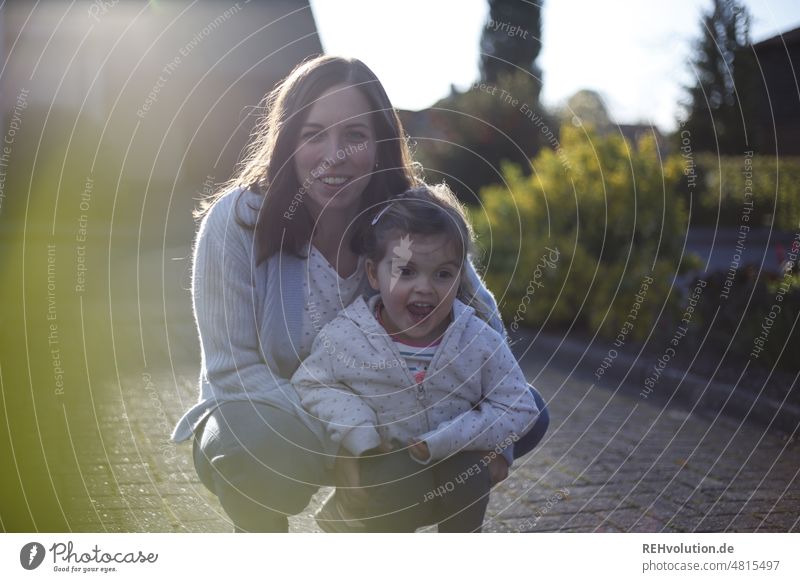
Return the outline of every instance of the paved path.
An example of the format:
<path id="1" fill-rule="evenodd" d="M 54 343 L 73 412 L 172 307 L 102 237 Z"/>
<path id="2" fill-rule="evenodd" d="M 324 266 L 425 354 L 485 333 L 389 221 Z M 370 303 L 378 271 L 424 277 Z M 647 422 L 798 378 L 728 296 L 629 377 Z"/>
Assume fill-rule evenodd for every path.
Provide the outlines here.
<path id="1" fill-rule="evenodd" d="M 492 499 L 493 518 L 488 528 L 503 531 L 636 531 L 640 532 L 771 531 L 797 531 L 800 502 L 800 461 L 797 444 L 765 433 L 761 430 L 722 418 L 710 419 L 675 408 L 664 407 L 610 390 L 597 388 L 552 364 L 539 374 L 544 363 L 528 357 L 523 364 L 527 376 L 541 386 L 549 400 L 554 422 L 543 445 L 520 463 L 511 480 L 499 487 Z"/>
<path id="2" fill-rule="evenodd" d="M 708 418 L 596 387 L 558 364 L 528 355 L 522 363 L 527 376 L 541 389 L 551 409 L 552 423 L 546 439 L 538 449 L 516 463 L 510 478 L 494 490 L 486 522 L 487 531 L 645 531 L 800 531 L 800 457 L 797 443 L 724 418 Z M 194 342 L 192 326 L 169 329 L 169 361 L 148 356 L 149 371 L 121 375 L 121 387 L 104 391 L 114 395 L 94 404 L 95 410 L 86 421 L 96 425 L 96 431 L 73 430 L 75 455 L 80 461 L 82 479 L 67 478 L 72 494 L 81 499 L 70 513 L 70 527 L 77 531 L 159 531 L 224 532 L 232 529 L 216 500 L 199 484 L 190 461 L 191 447 L 167 445 L 167 431 L 185 407 L 195 400 Z M 292 520 L 292 531 L 317 531 L 310 515 L 314 505 Z M 145 341 L 151 352 L 167 341 L 162 329 L 160 338 L 155 335 Z M 74 425 L 82 422 L 75 412 L 69 416 Z"/>
<path id="3" fill-rule="evenodd" d="M 573 368 L 569 356 L 546 360 L 551 350 L 538 342 L 522 361 L 524 372 L 548 400 L 552 421 L 544 442 L 533 452 L 516 463 L 510 478 L 494 490 L 486 520 L 487 531 L 686 531 L 800 531 L 800 457 L 797 441 L 722 417 L 710 417 L 638 397 L 636 386 L 591 385 L 595 361 L 586 361 L 589 371 Z M 224 532 L 233 529 L 214 497 L 200 484 L 192 466 L 190 444 L 175 446 L 167 442 L 170 430 L 183 411 L 195 401 L 199 350 L 188 302 L 188 251 L 168 253 L 164 270 L 161 255 L 144 259 L 139 271 L 117 259 L 121 273 L 110 279 L 116 306 L 112 314 L 102 307 L 103 296 L 83 299 L 78 312 L 86 321 L 69 321 L 63 310 L 59 314 L 62 355 L 70 382 L 64 397 L 47 396 L 48 372 L 37 381 L 37 432 L 14 431 L 15 469 L 32 483 L 29 451 L 46 450 L 48 473 L 35 478 L 44 494 L 51 484 L 60 496 L 54 508 L 73 531 Z M 292 531 L 315 531 L 311 507 L 291 520 Z M 5 374 L 5 399 L 25 394 L 10 387 L 27 385 L 27 374 L 16 379 Z M 28 413 L 24 404 L 3 403 L 21 419 Z M 39 352 L 48 341 L 43 337 L 28 340 Z M 39 366 L 46 372 L 51 365 L 49 352 Z M 134 275 L 153 284 L 136 288 Z M 635 373 L 626 382 L 642 381 Z"/>

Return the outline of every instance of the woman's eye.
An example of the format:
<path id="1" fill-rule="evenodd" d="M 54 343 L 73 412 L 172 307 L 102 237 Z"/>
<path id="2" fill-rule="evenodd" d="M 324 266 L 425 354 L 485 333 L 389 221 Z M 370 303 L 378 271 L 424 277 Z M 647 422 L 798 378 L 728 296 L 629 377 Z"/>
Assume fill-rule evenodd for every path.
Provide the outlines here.
<path id="1" fill-rule="evenodd" d="M 399 267 L 398 270 L 399 274 L 404 277 L 411 276 L 413 273 L 412 269 L 411 269 L 407 267 Z"/>
<path id="2" fill-rule="evenodd" d="M 304 142 L 316 142 L 320 140 L 323 136 L 323 132 L 308 131 L 301 134 L 301 140 Z"/>
<path id="3" fill-rule="evenodd" d="M 369 136 L 365 133 L 361 131 L 349 131 L 348 134 L 348 139 L 355 142 L 364 142 L 368 140 Z"/>

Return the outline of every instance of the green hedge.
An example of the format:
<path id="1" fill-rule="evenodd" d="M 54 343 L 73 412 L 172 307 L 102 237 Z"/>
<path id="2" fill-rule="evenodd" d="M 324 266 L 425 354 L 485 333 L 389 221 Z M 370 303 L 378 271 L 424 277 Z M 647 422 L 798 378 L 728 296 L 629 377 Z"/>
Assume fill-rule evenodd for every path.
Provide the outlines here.
<path id="1" fill-rule="evenodd" d="M 503 316 L 513 333 L 518 325 L 540 325 L 546 322 L 562 326 L 574 324 L 613 338 L 625 327 L 625 338 L 642 339 L 647 336 L 663 308 L 674 313 L 683 299 L 674 288 L 675 276 L 686 271 L 691 261 L 681 258 L 688 218 L 683 200 L 676 193 L 683 176 L 680 154 L 661 163 L 655 142 L 647 139 L 634 146 L 616 134 L 599 135 L 584 127 L 562 126 L 558 153 L 547 148 L 532 160 L 533 173 L 527 177 L 517 166 L 503 165 L 503 183 L 481 189 L 482 207 L 472 212 L 480 246 L 487 250 L 481 260 L 485 264 L 487 284 L 499 295 Z"/>
<path id="2" fill-rule="evenodd" d="M 751 224 L 767 226 L 771 225 L 778 230 L 795 231 L 800 223 L 800 158 L 754 155 L 746 168 L 744 155 L 720 157 L 712 154 L 699 154 L 696 159 L 697 180 L 694 190 L 693 224 L 715 226 L 719 217 L 719 224 L 725 226 L 736 226 L 740 223 L 744 205 L 746 187 L 751 187 L 752 197 L 746 199 L 753 202 Z"/>

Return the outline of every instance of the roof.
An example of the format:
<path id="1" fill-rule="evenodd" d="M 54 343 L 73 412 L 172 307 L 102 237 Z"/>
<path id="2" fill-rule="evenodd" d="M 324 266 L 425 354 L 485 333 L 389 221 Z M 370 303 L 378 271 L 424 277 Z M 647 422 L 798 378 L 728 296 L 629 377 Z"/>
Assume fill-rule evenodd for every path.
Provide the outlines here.
<path id="1" fill-rule="evenodd" d="M 800 27 L 787 31 L 753 44 L 754 48 L 781 47 L 785 44 L 788 45 L 800 43 Z"/>

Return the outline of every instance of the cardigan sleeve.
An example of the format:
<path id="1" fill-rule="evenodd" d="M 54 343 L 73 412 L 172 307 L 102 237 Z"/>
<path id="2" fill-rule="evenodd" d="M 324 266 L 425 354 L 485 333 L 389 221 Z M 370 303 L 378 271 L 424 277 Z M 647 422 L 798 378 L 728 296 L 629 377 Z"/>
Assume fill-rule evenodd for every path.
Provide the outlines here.
<path id="1" fill-rule="evenodd" d="M 192 285 L 193 308 L 200 338 L 203 378 L 210 384 L 217 397 L 226 393 L 243 393 L 268 389 L 286 381 L 277 377 L 262 355 L 258 335 L 256 290 L 254 284 L 252 234 L 236 222 L 237 190 L 219 200 L 205 217 L 198 231 L 193 260 Z"/>
<path id="2" fill-rule="evenodd" d="M 504 337 L 506 336 L 506 331 L 499 313 L 498 305 L 491 291 L 488 289 L 478 273 L 472 261 L 468 259 L 464 283 L 465 283 L 462 301 L 467 304 L 472 306 L 481 319 L 487 322 L 491 328 Z"/>
<path id="3" fill-rule="evenodd" d="M 480 340 L 487 340 L 486 355 L 481 370 L 482 398 L 478 407 L 462 414 L 418 438 L 428 444 L 431 460 L 442 459 L 461 450 L 495 450 L 499 444 L 505 446 L 518 439 L 529 430 L 538 417 L 539 411 L 522 372 L 514 357 L 502 337 L 485 327 Z"/>

